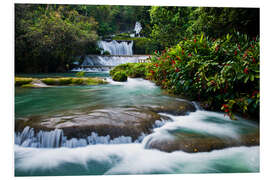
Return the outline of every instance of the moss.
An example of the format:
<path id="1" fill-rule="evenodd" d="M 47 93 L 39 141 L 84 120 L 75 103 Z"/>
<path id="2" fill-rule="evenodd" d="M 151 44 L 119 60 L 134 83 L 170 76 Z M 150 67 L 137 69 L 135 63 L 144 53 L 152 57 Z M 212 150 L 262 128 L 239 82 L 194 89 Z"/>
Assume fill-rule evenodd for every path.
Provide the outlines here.
<path id="1" fill-rule="evenodd" d="M 31 78 L 25 78 L 15 77 L 15 85 L 18 86 L 25 85 L 23 84 L 28 84 L 34 80 Z"/>
<path id="2" fill-rule="evenodd" d="M 72 78 L 72 84 L 77 85 L 95 85 L 102 84 L 106 84 L 107 82 L 99 78 Z"/>
<path id="3" fill-rule="evenodd" d="M 42 82 L 48 85 L 59 85 L 59 78 L 45 78 L 40 80 L 42 81 Z"/>
<path id="4" fill-rule="evenodd" d="M 71 80 L 72 84 L 74 84 L 79 85 L 84 84 L 84 78 L 72 78 L 72 82 Z"/>
<path id="5" fill-rule="evenodd" d="M 28 83 L 30 84 L 24 84 L 20 87 L 25 88 L 38 88 L 39 86 L 32 84 Z"/>
<path id="6" fill-rule="evenodd" d="M 95 85 L 102 84 L 106 84 L 109 83 L 99 78 L 87 78 L 86 83 L 88 85 Z"/>
<path id="7" fill-rule="evenodd" d="M 122 82 L 127 81 L 127 74 L 126 73 L 122 71 L 119 71 L 115 73 L 112 77 L 112 78 L 114 81 L 118 81 Z"/>
<path id="8" fill-rule="evenodd" d="M 81 77 L 78 77 L 74 78 L 47 78 L 41 79 L 42 82 L 48 85 L 94 85 L 103 84 L 107 83 L 107 82 L 99 78 L 89 78 Z"/>
<path id="9" fill-rule="evenodd" d="M 60 78 L 59 81 L 59 85 L 67 85 L 72 83 L 72 78 Z"/>

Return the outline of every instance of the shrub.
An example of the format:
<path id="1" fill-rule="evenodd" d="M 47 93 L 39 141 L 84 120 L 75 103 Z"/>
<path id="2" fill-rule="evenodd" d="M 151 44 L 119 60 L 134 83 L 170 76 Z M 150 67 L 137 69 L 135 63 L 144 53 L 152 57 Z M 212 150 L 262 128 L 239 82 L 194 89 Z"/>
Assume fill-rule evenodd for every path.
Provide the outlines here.
<path id="1" fill-rule="evenodd" d="M 123 72 L 124 73 L 129 77 L 135 78 L 138 77 L 146 78 L 147 70 L 148 68 L 146 67 L 150 64 L 148 63 L 125 63 L 127 64 L 122 64 L 117 66 L 113 69 L 110 71 L 110 75 L 113 77 L 115 73 L 119 72 Z"/>
<path id="2" fill-rule="evenodd" d="M 156 81 L 157 84 L 175 94 L 181 94 L 193 100 L 201 101 L 204 106 L 214 110 L 222 109 L 229 116 L 234 119 L 233 112 L 238 112 L 245 115 L 247 113 L 255 117 L 259 117 L 259 100 L 260 96 L 259 89 L 259 37 L 251 39 L 246 35 L 243 35 L 239 34 L 229 35 L 220 39 L 211 39 L 202 35 L 196 36 L 192 39 L 180 41 L 175 47 L 167 49 L 162 52 L 155 52 L 151 59 L 151 65 L 148 69 L 148 77 Z"/>
<path id="3" fill-rule="evenodd" d="M 121 81 L 119 82 L 127 81 L 127 77 L 126 73 L 122 71 L 119 71 L 115 73 L 112 77 L 113 80 L 116 81 Z"/>
<path id="4" fill-rule="evenodd" d="M 105 51 L 101 54 L 104 55 L 111 55 L 109 51 Z"/>

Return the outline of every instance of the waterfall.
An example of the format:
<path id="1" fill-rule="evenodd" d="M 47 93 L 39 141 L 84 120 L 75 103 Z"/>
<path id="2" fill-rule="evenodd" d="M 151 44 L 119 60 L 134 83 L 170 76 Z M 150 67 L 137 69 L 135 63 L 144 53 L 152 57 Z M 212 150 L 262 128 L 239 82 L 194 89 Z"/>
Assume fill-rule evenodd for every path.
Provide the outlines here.
<path id="1" fill-rule="evenodd" d="M 130 63 L 136 63 L 140 61 L 138 60 L 144 60 L 148 58 L 149 56 L 144 55 L 140 56 L 115 56 L 117 55 L 111 56 L 105 56 L 93 55 L 90 55 L 86 56 L 80 68 L 73 69 L 72 71 L 80 71 L 91 72 L 108 71 L 113 67 L 121 64 Z"/>
<path id="2" fill-rule="evenodd" d="M 138 34 L 139 38 L 141 36 L 139 34 L 142 29 L 141 23 L 140 22 L 136 22 L 134 30 L 137 36 Z"/>
<path id="3" fill-rule="evenodd" d="M 99 41 L 98 44 L 99 48 L 103 49 L 102 52 L 103 54 L 106 50 L 107 51 L 111 54 L 109 55 L 133 55 L 133 49 L 132 51 L 133 45 L 133 41 L 123 41 L 119 42 L 115 40 L 113 40 L 109 42 L 105 41 Z"/>
<path id="4" fill-rule="evenodd" d="M 142 132 L 142 135 L 138 137 L 138 139 L 132 142 L 132 138 L 128 136 L 120 136 L 115 138 L 111 138 L 109 135 L 105 136 L 100 136 L 96 133 L 91 131 L 91 135 L 85 138 L 75 138 L 69 139 L 65 136 L 64 135 L 63 130 L 59 129 L 57 129 L 50 131 L 42 131 L 42 130 L 37 133 L 35 133 L 34 129 L 29 127 L 30 126 L 26 126 L 22 132 L 15 133 L 15 144 L 19 145 L 23 147 L 47 148 L 69 147 L 70 148 L 88 146 L 86 145 L 105 144 L 121 144 L 136 143 L 141 142 L 144 136 L 145 136 Z"/>

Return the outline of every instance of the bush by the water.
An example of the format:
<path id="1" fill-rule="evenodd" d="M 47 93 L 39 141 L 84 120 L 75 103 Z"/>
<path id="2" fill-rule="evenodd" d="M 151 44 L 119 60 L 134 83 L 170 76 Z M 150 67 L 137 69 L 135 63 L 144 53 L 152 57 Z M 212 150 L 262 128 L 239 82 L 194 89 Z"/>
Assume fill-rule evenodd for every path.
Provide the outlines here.
<path id="1" fill-rule="evenodd" d="M 122 64 L 117 66 L 113 69 L 110 71 L 110 75 L 113 77 L 116 73 L 121 72 L 125 73 L 128 77 L 134 78 L 139 77 L 145 78 L 147 74 L 147 72 L 146 74 L 149 64 L 150 63 L 125 63 L 127 64 Z"/>
<path id="2" fill-rule="evenodd" d="M 117 71 L 119 72 L 114 73 L 112 77 L 112 78 L 114 81 L 118 81 L 122 82 L 127 81 L 127 74 L 126 73 L 122 71 Z"/>
<path id="3" fill-rule="evenodd" d="M 191 39 L 182 41 L 174 47 L 160 52 L 156 52 L 151 58 L 151 63 L 130 63 L 119 65 L 109 72 L 111 76 L 119 72 L 124 72 L 130 77 L 141 77 L 152 80 L 172 94 L 182 95 L 192 100 L 199 101 L 204 108 L 212 110 L 223 110 L 230 118 L 235 119 L 233 113 L 239 113 L 245 116 L 247 115 L 259 118 L 259 101 L 260 97 L 259 86 L 259 38 L 255 36 L 252 40 L 247 35 L 235 34 L 234 36 L 230 35 L 220 39 L 211 39 L 202 35 L 198 35 Z"/>
<path id="4" fill-rule="evenodd" d="M 191 39 L 182 41 L 174 47 L 154 54 L 151 59 L 151 67 L 147 71 L 151 74 L 150 78 L 163 88 L 174 94 L 181 94 L 193 100 L 200 101 L 206 108 L 214 110 L 222 109 L 233 119 L 233 112 L 237 112 L 246 115 L 251 115 L 255 117 L 259 117 L 259 100 L 260 96 L 259 87 L 259 56 L 259 37 L 251 39 L 246 35 L 242 35 L 238 33 L 234 35 L 228 35 L 221 39 L 211 39 L 202 35 L 198 35 Z"/>

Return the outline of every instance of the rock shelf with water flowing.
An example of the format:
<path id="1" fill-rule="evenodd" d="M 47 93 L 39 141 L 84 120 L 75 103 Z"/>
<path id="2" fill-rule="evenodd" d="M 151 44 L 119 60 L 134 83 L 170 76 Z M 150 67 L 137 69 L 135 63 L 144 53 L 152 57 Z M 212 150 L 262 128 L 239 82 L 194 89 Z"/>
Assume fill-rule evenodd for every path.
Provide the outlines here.
<path id="1" fill-rule="evenodd" d="M 140 61 L 141 60 L 145 60 L 150 56 L 142 55 L 136 55 L 132 56 L 126 55 L 117 55 L 109 56 L 91 55 L 87 55 L 84 60 L 80 67 L 78 68 L 73 69 L 72 71 L 78 71 L 93 72 L 108 71 L 112 68 L 118 65 L 128 63 L 136 63 Z"/>
<path id="2" fill-rule="evenodd" d="M 130 77 L 127 82 L 115 82 L 109 78 L 109 84 L 96 86 L 55 87 L 43 89 L 16 90 L 17 95 L 15 101 L 16 110 L 15 125 L 15 176 L 70 175 L 126 174 L 199 173 L 250 172 L 259 172 L 259 124 L 239 117 L 237 121 L 231 120 L 222 113 L 205 111 L 200 108 L 196 103 L 164 94 L 159 87 L 149 81 Z M 26 110 L 31 106 L 31 111 Z"/>

